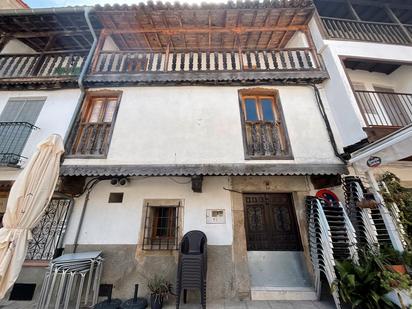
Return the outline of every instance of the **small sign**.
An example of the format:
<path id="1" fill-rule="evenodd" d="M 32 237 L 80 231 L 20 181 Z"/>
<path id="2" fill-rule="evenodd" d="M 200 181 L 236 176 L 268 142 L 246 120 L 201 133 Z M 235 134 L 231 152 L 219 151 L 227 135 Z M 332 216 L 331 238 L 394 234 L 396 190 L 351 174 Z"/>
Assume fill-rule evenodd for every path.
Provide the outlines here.
<path id="1" fill-rule="evenodd" d="M 367 166 L 370 167 L 375 167 L 379 166 L 382 162 L 381 158 L 380 157 L 372 156 L 367 160 Z"/>
<path id="2" fill-rule="evenodd" d="M 225 224 L 225 210 L 223 209 L 207 209 L 206 212 L 206 223 L 209 224 Z"/>

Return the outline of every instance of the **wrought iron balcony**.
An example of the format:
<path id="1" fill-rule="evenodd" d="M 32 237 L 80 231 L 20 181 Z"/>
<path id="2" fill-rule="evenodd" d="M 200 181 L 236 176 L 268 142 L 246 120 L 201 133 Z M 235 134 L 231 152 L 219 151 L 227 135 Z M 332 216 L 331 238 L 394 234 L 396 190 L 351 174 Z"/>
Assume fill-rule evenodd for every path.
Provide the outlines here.
<path id="1" fill-rule="evenodd" d="M 367 126 L 383 126 L 402 127 L 412 123 L 412 94 L 387 92 L 365 91 L 355 91 L 355 95 L 363 115 L 365 122 Z"/>
<path id="2" fill-rule="evenodd" d="M 395 44 L 410 45 L 412 42 L 409 38 L 407 33 L 402 29 L 401 25 L 391 23 L 360 21 L 336 18 L 325 17 L 321 17 L 322 23 L 326 32 L 327 38 L 334 39 L 375 42 L 391 44 Z M 412 33 L 412 26 L 408 25 L 404 27 Z"/>
<path id="3" fill-rule="evenodd" d="M 79 75 L 87 54 L 86 52 L 70 51 L 64 51 L 62 52 L 51 52 L 28 54 L 4 54 L 0 55 L 0 82 L 21 81 L 21 80 L 30 81 L 30 80 L 37 81 L 47 79 L 51 79 L 54 81 L 75 77 Z"/>
<path id="4" fill-rule="evenodd" d="M 21 155 L 28 138 L 33 130 L 38 129 L 34 125 L 26 122 L 0 122 L 0 165 L 13 166 L 20 166 L 21 161 L 26 158 Z"/>

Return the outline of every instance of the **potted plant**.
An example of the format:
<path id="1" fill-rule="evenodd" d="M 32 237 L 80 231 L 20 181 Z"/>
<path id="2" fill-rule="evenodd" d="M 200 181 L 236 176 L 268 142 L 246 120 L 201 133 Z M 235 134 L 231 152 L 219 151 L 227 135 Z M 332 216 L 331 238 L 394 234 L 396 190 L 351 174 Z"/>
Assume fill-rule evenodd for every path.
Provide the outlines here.
<path id="1" fill-rule="evenodd" d="M 365 193 L 364 196 L 364 198 L 357 203 L 357 206 L 361 208 L 367 208 L 374 209 L 378 207 L 378 203 L 377 202 L 374 198 L 374 195 L 371 193 Z"/>
<path id="2" fill-rule="evenodd" d="M 154 309 L 161 309 L 163 305 L 163 302 L 168 296 L 171 292 L 172 286 L 172 284 L 163 277 L 155 275 L 154 277 L 149 280 L 147 286 L 150 291 L 150 298 L 151 308 Z"/>
<path id="3" fill-rule="evenodd" d="M 391 290 L 395 289 L 402 290 L 409 290 L 412 284 L 412 282 L 410 276 L 406 274 L 402 274 L 398 272 L 390 270 L 385 270 L 382 274 L 382 284 L 386 289 Z"/>
<path id="4" fill-rule="evenodd" d="M 333 289 L 338 289 L 339 294 L 343 302 L 350 304 L 352 308 L 365 309 L 388 308 L 396 308 L 396 306 L 384 296 L 393 288 L 389 288 L 387 284 L 383 284 L 383 272 L 385 269 L 378 255 L 370 250 L 359 250 L 359 264 L 354 263 L 353 261 L 347 260 L 341 262 L 337 262 L 336 267 L 338 277 L 335 281 L 332 286 Z"/>
<path id="5" fill-rule="evenodd" d="M 406 268 L 404 264 L 403 257 L 401 252 L 397 251 L 391 246 L 382 246 L 380 250 L 382 261 L 385 265 L 385 268 L 394 272 L 396 272 L 400 274 L 405 274 L 406 272 Z"/>

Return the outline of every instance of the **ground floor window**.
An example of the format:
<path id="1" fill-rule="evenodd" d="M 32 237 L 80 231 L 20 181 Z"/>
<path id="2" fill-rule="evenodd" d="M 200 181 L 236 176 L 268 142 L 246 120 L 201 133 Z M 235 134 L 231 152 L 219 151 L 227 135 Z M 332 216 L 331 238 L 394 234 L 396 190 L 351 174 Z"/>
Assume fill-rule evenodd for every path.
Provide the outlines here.
<path id="1" fill-rule="evenodd" d="M 146 202 L 144 213 L 145 217 L 144 221 L 143 240 L 143 250 L 177 250 L 179 243 L 179 231 L 180 233 L 179 215 L 181 206 L 180 202 L 167 205 L 163 202 L 156 203 L 155 200 L 151 202 Z"/>

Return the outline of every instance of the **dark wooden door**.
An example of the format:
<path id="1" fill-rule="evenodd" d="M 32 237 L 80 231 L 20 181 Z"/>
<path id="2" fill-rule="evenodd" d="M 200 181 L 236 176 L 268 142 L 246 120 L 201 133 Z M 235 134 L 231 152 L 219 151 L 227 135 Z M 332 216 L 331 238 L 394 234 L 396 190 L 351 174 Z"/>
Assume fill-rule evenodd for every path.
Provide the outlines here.
<path id="1" fill-rule="evenodd" d="M 244 194 L 245 218 L 245 223 L 247 243 L 247 250 L 252 251 L 297 251 L 301 250 L 301 244 L 291 194 L 284 193 L 274 194 Z"/>

